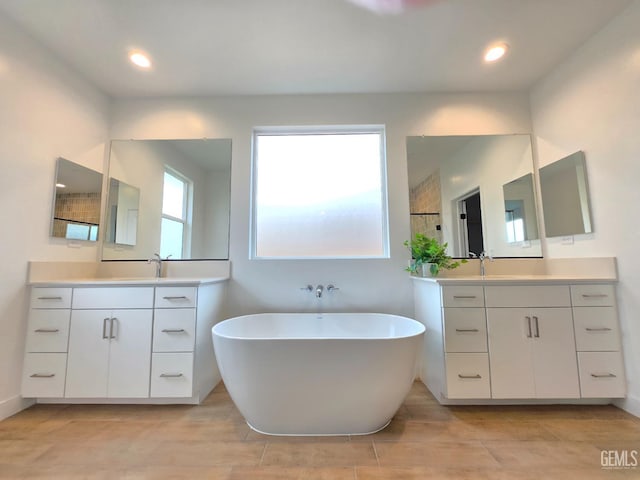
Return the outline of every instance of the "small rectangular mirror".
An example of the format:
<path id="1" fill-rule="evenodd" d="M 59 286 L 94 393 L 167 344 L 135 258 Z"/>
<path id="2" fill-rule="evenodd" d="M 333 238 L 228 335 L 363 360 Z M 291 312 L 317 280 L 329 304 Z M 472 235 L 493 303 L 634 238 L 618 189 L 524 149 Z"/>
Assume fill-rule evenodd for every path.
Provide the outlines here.
<path id="1" fill-rule="evenodd" d="M 547 237 L 554 237 L 568 235 L 592 233 L 592 227 L 584 151 L 579 151 L 575 153 L 539 169 L 541 193 L 545 229 Z"/>
<path id="2" fill-rule="evenodd" d="M 513 243 L 534 240 L 539 238 L 538 231 L 533 182 L 533 175 L 529 173 L 503 185 L 503 190 L 505 210 L 505 218 L 507 241 L 509 243 Z"/>
<path id="3" fill-rule="evenodd" d="M 115 244 L 136 246 L 140 191 L 139 188 L 129 185 L 114 178 L 110 178 L 107 211 L 106 242 Z"/>
<path id="4" fill-rule="evenodd" d="M 54 205 L 51 226 L 51 237 L 74 240 L 97 241 L 100 221 L 103 174 L 62 158 L 58 158 L 54 191 Z"/>

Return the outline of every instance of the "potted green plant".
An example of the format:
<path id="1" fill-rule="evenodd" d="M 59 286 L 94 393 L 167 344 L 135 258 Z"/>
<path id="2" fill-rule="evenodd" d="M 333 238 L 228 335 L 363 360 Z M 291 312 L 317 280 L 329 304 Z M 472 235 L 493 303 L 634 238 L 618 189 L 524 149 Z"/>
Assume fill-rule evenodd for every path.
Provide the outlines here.
<path id="1" fill-rule="evenodd" d="M 436 239 L 423 234 L 417 233 L 412 241 L 406 240 L 403 244 L 410 249 L 412 257 L 412 261 L 410 266 L 405 269 L 409 272 L 423 276 L 437 276 L 441 269 L 455 269 L 463 263 L 467 263 L 466 259 L 454 260 L 446 253 L 447 243 L 442 244 Z"/>

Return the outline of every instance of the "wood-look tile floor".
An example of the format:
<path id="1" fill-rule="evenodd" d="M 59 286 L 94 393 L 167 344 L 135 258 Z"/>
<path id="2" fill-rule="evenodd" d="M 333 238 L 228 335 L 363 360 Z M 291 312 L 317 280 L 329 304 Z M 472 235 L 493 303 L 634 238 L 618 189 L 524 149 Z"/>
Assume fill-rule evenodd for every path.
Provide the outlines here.
<path id="1" fill-rule="evenodd" d="M 183 479 L 242 480 L 263 479 L 356 480 L 471 479 L 475 480 L 540 479 L 584 480 L 606 478 L 640 479 L 640 468 L 606 469 L 601 468 L 601 450 L 640 450 L 640 420 L 612 406 L 468 406 L 445 407 L 438 404 L 421 383 L 416 383 L 392 422 L 386 429 L 374 435 L 346 437 L 274 437 L 261 435 L 249 429 L 221 384 L 198 406 L 77 405 L 36 405 L 0 423 L 0 479 Z"/>

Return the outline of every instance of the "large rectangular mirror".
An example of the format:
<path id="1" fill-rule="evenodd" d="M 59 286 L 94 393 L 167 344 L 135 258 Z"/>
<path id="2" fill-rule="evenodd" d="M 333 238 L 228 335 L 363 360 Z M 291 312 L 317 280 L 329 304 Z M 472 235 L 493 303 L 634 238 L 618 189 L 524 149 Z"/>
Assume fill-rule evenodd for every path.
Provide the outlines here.
<path id="1" fill-rule="evenodd" d="M 103 174 L 62 158 L 58 158 L 57 163 L 54 190 L 54 204 L 51 225 L 51 236 L 73 240 L 97 241 L 100 221 Z"/>
<path id="2" fill-rule="evenodd" d="M 581 150 L 575 153 L 539 169 L 540 183 L 546 237 L 554 237 L 567 235 L 591 233 L 592 229 L 585 159 L 584 154 Z"/>
<path id="3" fill-rule="evenodd" d="M 417 136 L 407 137 L 408 172 L 410 195 L 411 234 L 422 233 L 448 243 L 448 253 L 455 257 L 466 257 L 484 251 L 495 257 L 538 257 L 542 255 L 540 241 L 537 234 L 537 218 L 533 190 L 533 161 L 530 134 L 508 135 L 454 136 Z M 505 191 L 504 186 L 518 181 L 518 189 L 526 187 L 532 190 L 520 199 L 527 207 L 520 212 L 526 215 L 527 234 L 511 235 L 513 225 L 508 225 L 507 202 L 512 200 L 509 186 Z"/>
<path id="4" fill-rule="evenodd" d="M 111 142 L 109 165 L 110 189 L 107 209 L 109 220 L 102 255 L 102 260 L 146 260 L 157 252 L 164 258 L 170 256 L 172 260 L 207 259 L 228 259 L 231 156 L 231 139 L 198 139 L 194 140 L 115 140 Z"/>

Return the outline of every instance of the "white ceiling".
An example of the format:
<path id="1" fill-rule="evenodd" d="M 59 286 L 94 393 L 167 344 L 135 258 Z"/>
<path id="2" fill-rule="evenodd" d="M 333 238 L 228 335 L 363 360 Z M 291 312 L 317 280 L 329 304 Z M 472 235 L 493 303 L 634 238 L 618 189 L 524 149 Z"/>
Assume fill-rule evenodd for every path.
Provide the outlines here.
<path id="1" fill-rule="evenodd" d="M 359 1 L 327 0 L 0 0 L 0 15 L 4 14 L 106 93 L 114 97 L 249 94 L 287 94 L 377 92 L 440 92 L 526 90 L 628 5 L 630 0 L 434 0 L 412 3 L 423 4 L 396 15 L 381 15 L 356 5 Z M 512 48 L 507 58 L 491 66 L 482 63 L 482 50 L 494 40 L 505 40 Z M 149 52 L 155 67 L 146 73 L 130 66 L 126 53 L 134 47 Z"/>

